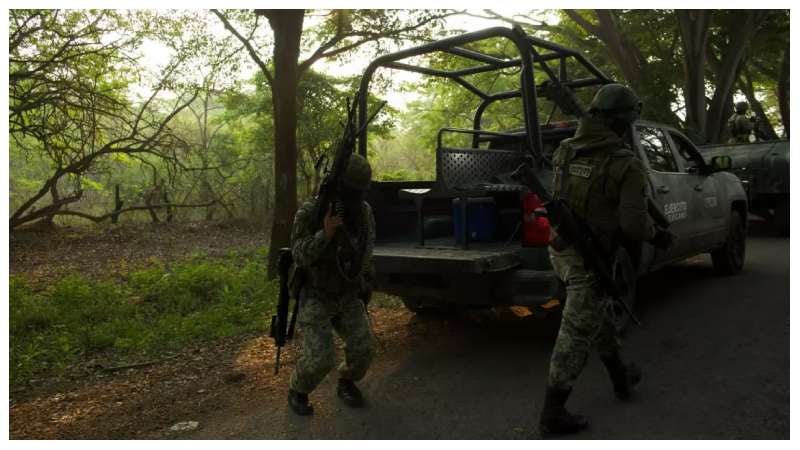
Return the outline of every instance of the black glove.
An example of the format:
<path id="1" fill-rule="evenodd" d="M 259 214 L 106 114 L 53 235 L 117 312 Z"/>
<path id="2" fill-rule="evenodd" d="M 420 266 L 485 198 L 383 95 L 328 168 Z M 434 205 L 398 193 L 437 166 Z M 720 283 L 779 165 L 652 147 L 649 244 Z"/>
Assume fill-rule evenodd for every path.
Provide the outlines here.
<path id="1" fill-rule="evenodd" d="M 663 229 L 657 229 L 656 234 L 650 242 L 657 248 L 665 251 L 670 249 L 674 244 L 675 239 L 675 235 L 667 230 Z"/>

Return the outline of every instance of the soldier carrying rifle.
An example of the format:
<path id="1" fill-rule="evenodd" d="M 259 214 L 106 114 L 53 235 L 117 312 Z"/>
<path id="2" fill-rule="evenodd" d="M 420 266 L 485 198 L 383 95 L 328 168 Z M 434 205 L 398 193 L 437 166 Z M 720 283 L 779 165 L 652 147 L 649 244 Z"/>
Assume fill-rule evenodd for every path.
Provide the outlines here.
<path id="1" fill-rule="evenodd" d="M 755 119 L 746 115 L 750 105 L 744 101 L 740 101 L 735 104 L 735 111 L 728 120 L 728 126 L 731 134 L 730 143 L 749 143 L 751 132 L 755 131 L 758 133 L 757 125 Z"/>
<path id="2" fill-rule="evenodd" d="M 332 167 L 323 180 L 318 195 L 302 205 L 295 216 L 291 238 L 291 265 L 288 269 L 288 289 L 299 304 L 292 321 L 297 320 L 301 334 L 294 370 L 291 376 L 287 403 L 296 414 L 305 416 L 313 414 L 313 408 L 307 396 L 318 386 L 335 364 L 333 332 L 344 341 L 344 361 L 339 365 L 337 394 L 348 406 L 359 407 L 364 405 L 363 395 L 355 383 L 364 377 L 375 354 L 376 342 L 370 327 L 366 308 L 372 293 L 374 274 L 372 255 L 375 237 L 375 221 L 370 205 L 364 200 L 371 183 L 371 168 L 365 157 L 353 153 L 354 141 L 357 132 L 354 125 L 355 100 L 349 107 L 345 134 L 336 151 Z M 281 309 L 279 304 L 279 318 L 273 332 L 278 347 L 285 343 L 286 307 Z M 287 289 L 284 278 L 282 288 Z"/>
<path id="3" fill-rule="evenodd" d="M 618 84 L 608 84 L 599 89 L 589 107 L 588 114 L 582 115 L 575 136 L 562 142 L 553 158 L 553 196 L 544 204 L 554 227 L 550 243 L 550 260 L 558 276 L 566 284 L 567 296 L 559 331 L 552 354 L 544 404 L 540 419 L 540 428 L 543 433 L 561 434 L 578 432 L 589 424 L 583 416 L 570 413 L 565 406 L 574 384 L 585 365 L 590 348 L 595 345 L 609 375 L 616 395 L 620 400 L 627 400 L 642 375 L 637 366 L 622 361 L 619 341 L 611 312 L 615 302 L 620 304 L 620 288 L 610 272 L 610 258 L 623 242 L 650 241 L 656 248 L 667 249 L 672 245 L 674 236 L 664 228 L 670 224 L 648 201 L 644 166 L 624 141 L 641 111 L 641 103 L 631 89 Z M 523 164 L 515 175 L 546 200 L 549 196 L 530 169 Z"/>

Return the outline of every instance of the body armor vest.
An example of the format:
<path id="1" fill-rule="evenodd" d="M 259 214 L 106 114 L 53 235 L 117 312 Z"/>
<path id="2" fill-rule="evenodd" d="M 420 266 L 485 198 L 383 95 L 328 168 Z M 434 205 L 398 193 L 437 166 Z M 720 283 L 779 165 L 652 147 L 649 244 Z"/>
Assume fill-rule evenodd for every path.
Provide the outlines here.
<path id="1" fill-rule="evenodd" d="M 588 224 L 603 246 L 611 250 L 617 237 L 620 220 L 619 211 L 620 188 L 626 172 L 635 158 L 634 153 L 617 142 L 607 145 L 588 148 L 575 148 L 568 141 L 562 143 L 554 158 L 554 194 L 568 205 L 571 211 Z"/>
<path id="2" fill-rule="evenodd" d="M 363 204 L 360 216 L 349 222 L 345 220 L 343 225 L 337 232 L 335 237 L 327 246 L 323 254 L 313 266 L 307 268 L 307 284 L 314 289 L 337 295 L 354 292 L 358 290 L 366 256 L 371 249 L 367 249 L 368 231 L 367 212 Z"/>

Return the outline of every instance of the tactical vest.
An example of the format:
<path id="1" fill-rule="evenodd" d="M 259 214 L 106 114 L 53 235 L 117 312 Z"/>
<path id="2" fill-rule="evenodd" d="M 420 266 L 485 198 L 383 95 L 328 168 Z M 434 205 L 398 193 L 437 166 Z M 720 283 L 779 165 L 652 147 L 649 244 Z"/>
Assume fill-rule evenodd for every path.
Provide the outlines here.
<path id="1" fill-rule="evenodd" d="M 750 132 L 752 131 L 748 128 L 740 126 L 741 120 L 749 121 L 749 119 L 743 114 L 734 113 L 728 120 L 728 126 L 731 132 L 732 138 L 735 142 L 749 142 Z"/>
<path id="2" fill-rule="evenodd" d="M 362 211 L 359 224 L 355 224 L 349 227 L 345 224 L 340 229 L 332 241 L 328 243 L 322 255 L 316 263 L 306 269 L 304 284 L 317 290 L 336 295 L 357 292 L 360 286 L 364 263 L 369 251 L 368 246 L 368 220 L 366 207 L 362 206 Z M 315 210 L 314 217 L 318 217 Z"/>
<path id="3" fill-rule="evenodd" d="M 627 171 L 636 158 L 632 151 L 618 145 L 575 150 L 568 142 L 562 142 L 561 146 L 554 158 L 554 194 L 568 205 L 571 211 L 587 223 L 603 245 L 608 249 L 612 248 L 617 236 L 620 222 L 619 211 L 620 187 Z"/>

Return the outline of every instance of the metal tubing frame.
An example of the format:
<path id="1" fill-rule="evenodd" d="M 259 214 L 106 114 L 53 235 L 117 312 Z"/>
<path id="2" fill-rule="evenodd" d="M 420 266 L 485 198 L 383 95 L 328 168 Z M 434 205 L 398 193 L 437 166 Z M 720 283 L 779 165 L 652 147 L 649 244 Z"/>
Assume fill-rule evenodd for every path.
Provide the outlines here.
<path id="1" fill-rule="evenodd" d="M 479 97 L 482 101 L 476 111 L 473 123 L 476 130 L 480 130 L 481 117 L 486 108 L 495 101 L 522 96 L 525 121 L 531 154 L 536 162 L 542 164 L 541 148 L 542 144 L 537 108 L 537 90 L 534 84 L 534 63 L 538 63 L 542 70 L 553 80 L 571 88 L 611 83 L 612 81 L 583 56 L 575 51 L 551 42 L 527 35 L 519 28 L 494 27 L 447 38 L 381 56 L 368 65 L 361 80 L 358 110 L 359 128 L 367 119 L 367 94 L 372 77 L 378 68 L 383 67 L 420 73 L 426 75 L 443 77 L 451 79 Z M 487 94 L 462 78 L 463 76 L 503 69 L 511 67 L 520 67 L 520 91 L 508 91 L 495 94 Z M 436 52 L 441 51 L 483 63 L 484 65 L 452 71 L 448 71 L 416 66 L 398 61 L 411 57 Z M 506 60 L 458 46 L 494 37 L 506 38 L 515 44 L 520 55 L 520 59 Z M 566 57 L 572 57 L 595 77 L 575 80 L 566 80 Z M 358 152 L 366 157 L 367 131 L 365 127 L 358 137 Z M 558 77 L 546 62 L 559 59 L 559 70 Z M 473 138 L 473 146 L 477 147 L 478 134 Z M 537 48 L 544 49 L 550 53 L 538 53 Z"/>

